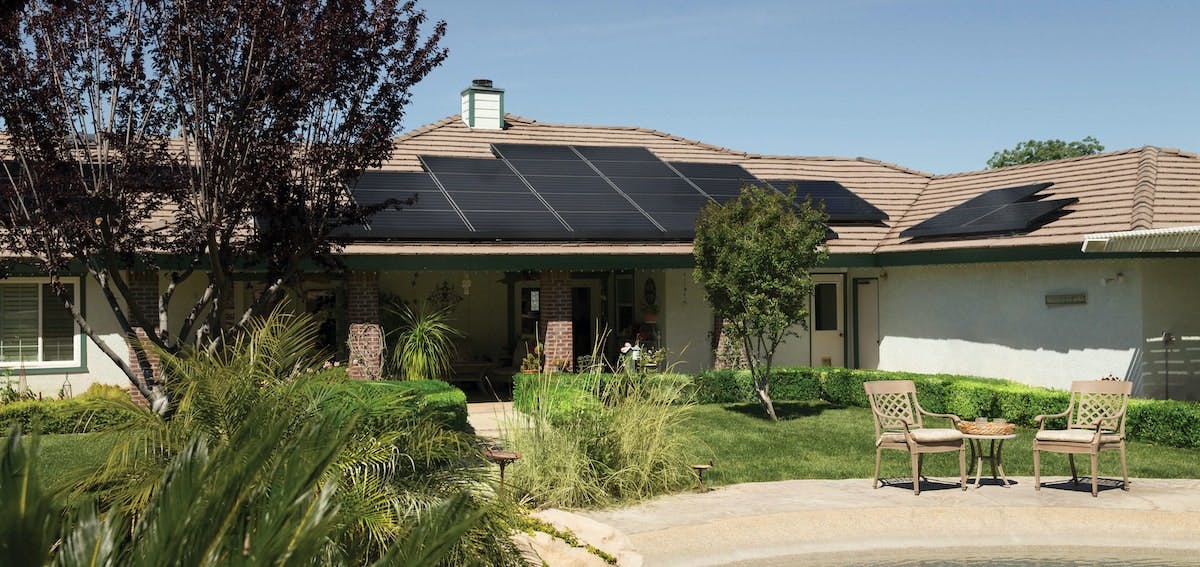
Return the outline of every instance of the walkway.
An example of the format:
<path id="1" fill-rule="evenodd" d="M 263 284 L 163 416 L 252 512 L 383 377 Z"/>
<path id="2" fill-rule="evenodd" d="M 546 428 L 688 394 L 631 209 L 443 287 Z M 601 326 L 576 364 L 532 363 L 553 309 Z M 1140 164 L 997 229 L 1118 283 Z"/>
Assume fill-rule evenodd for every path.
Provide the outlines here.
<path id="1" fill-rule="evenodd" d="M 792 556 L 805 553 L 856 552 L 905 547 L 1050 546 L 1114 546 L 1200 551 L 1200 480 L 1134 480 L 1128 493 L 1108 484 L 1096 499 L 1083 484 L 1077 491 L 1059 477 L 1043 477 L 1057 485 L 1034 492 L 1032 477 L 1017 477 L 1011 489 L 989 484 L 963 492 L 947 485 L 923 483 L 921 496 L 913 496 L 909 483 L 872 490 L 870 480 L 806 480 L 734 485 L 703 493 L 677 494 L 624 509 L 581 512 L 584 516 L 612 526 L 627 535 L 648 566 L 709 566 Z"/>
<path id="2" fill-rule="evenodd" d="M 468 421 L 478 435 L 491 439 L 499 439 L 499 423 L 507 416 L 512 415 L 512 401 L 506 402 L 473 402 L 467 404 L 468 414 Z"/>

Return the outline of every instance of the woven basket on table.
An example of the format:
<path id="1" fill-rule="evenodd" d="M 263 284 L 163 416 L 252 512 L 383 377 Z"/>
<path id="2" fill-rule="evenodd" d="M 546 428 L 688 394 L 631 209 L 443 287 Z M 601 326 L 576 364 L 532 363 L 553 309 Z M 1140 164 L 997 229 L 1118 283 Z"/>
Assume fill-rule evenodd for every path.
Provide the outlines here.
<path id="1" fill-rule="evenodd" d="M 979 423 L 972 421 L 961 421 L 957 423 L 957 427 L 963 434 L 978 435 L 1008 435 L 1014 433 L 1014 424 L 1010 423 L 997 423 L 993 422 Z"/>

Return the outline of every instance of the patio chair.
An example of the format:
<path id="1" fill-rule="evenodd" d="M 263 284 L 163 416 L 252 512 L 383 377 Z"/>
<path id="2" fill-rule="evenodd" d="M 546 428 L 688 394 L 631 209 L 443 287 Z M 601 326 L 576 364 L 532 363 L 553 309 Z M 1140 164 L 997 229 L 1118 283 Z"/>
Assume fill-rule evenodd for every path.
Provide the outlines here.
<path id="1" fill-rule="evenodd" d="M 1035 489 L 1040 491 L 1040 451 L 1048 451 L 1068 454 L 1073 484 L 1078 484 L 1079 480 L 1074 459 L 1074 454 L 1089 454 L 1092 480 L 1091 492 L 1094 497 L 1098 495 L 1097 470 L 1099 452 L 1119 449 L 1123 479 L 1122 490 L 1129 490 L 1129 483 L 1126 460 L 1125 421 L 1128 399 L 1132 391 L 1132 383 L 1125 381 L 1077 381 L 1072 383 L 1068 408 L 1063 413 L 1048 415 L 1038 415 L 1034 419 L 1039 426 L 1033 444 Z M 1045 429 L 1047 418 L 1067 417 L 1067 429 Z"/>
<path id="2" fill-rule="evenodd" d="M 872 409 L 876 438 L 876 458 L 873 488 L 878 488 L 882 451 L 888 449 L 907 451 L 911 457 L 914 495 L 920 495 L 920 471 L 924 454 L 955 451 L 959 452 L 960 486 L 966 491 L 966 463 L 964 438 L 961 432 L 954 428 L 924 428 L 923 416 L 946 418 L 954 424 L 961 420 L 957 415 L 932 413 L 923 409 L 917 400 L 914 382 L 908 380 L 866 381 L 864 387 Z"/>

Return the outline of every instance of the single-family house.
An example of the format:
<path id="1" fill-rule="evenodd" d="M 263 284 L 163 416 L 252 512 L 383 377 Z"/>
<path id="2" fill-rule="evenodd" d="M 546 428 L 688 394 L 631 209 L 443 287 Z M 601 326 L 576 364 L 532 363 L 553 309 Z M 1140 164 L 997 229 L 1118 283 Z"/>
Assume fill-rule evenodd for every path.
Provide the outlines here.
<path id="1" fill-rule="evenodd" d="M 461 92 L 462 112 L 397 137 L 392 159 L 362 177 L 351 192 L 362 201 L 415 197 L 413 206 L 378 214 L 368 226 L 345 228 L 343 260 L 353 273 L 346 279 L 311 277 L 296 292 L 305 306 L 325 317 L 328 340 L 361 376 L 378 374 L 383 339 L 378 326 L 391 302 L 422 302 L 451 308 L 475 368 L 512 367 L 524 344 L 540 334 L 548 363 L 570 367 L 608 332 L 598 351 L 610 355 L 626 340 L 667 348 L 684 372 L 713 367 L 721 330 L 692 275 L 691 240 L 695 215 L 705 203 L 733 198 L 745 182 L 798 190 L 824 203 L 830 214 L 830 260 L 818 273 L 808 330 L 789 340 L 777 357 L 777 364 L 844 366 L 999 377 L 1053 387 L 1110 374 L 1133 380 L 1140 396 L 1200 399 L 1200 156 L 1151 146 L 1072 159 L 938 176 L 866 158 L 758 155 L 698 142 L 646 128 L 553 124 L 505 113 L 504 90 L 479 80 Z M 123 383 L 124 377 L 69 324 L 40 309 L 40 279 L 15 278 L 0 282 L 0 334 L 23 337 L 39 346 L 0 344 L 6 365 L 21 357 L 35 387 L 53 391 L 62 380 Z M 165 281 L 157 274 L 136 279 L 149 303 Z M 75 289 L 86 305 L 103 303 L 83 281 Z M 87 311 L 99 328 L 117 329 L 99 308 Z M 125 339 L 113 332 L 105 340 L 120 346 Z"/>

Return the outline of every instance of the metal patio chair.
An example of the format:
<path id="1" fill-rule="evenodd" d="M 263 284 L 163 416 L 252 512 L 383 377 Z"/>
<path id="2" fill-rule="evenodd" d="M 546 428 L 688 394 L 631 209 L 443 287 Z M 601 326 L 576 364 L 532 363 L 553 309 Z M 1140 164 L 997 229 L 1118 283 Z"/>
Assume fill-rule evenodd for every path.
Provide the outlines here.
<path id="1" fill-rule="evenodd" d="M 1079 480 L 1074 459 L 1074 454 L 1086 454 L 1090 456 L 1092 482 L 1091 491 L 1094 497 L 1098 495 L 1097 469 L 1099 452 L 1119 449 L 1123 479 L 1122 490 L 1129 490 L 1129 482 L 1127 469 L 1125 435 L 1126 410 L 1133 383 L 1126 381 L 1077 381 L 1072 383 L 1067 411 L 1057 414 L 1036 416 L 1034 420 L 1039 426 L 1033 444 L 1035 489 L 1040 491 L 1040 451 L 1047 451 L 1068 454 L 1073 484 L 1078 484 Z M 1068 417 L 1067 429 L 1045 429 L 1045 419 Z"/>
<path id="2" fill-rule="evenodd" d="M 914 495 L 920 495 L 920 471 L 924 454 L 959 451 L 960 487 L 966 491 L 966 458 L 964 436 L 955 428 L 924 428 L 923 416 L 948 418 L 954 426 L 961 418 L 952 414 L 939 414 L 925 411 L 917 400 L 915 384 L 909 380 L 865 381 L 864 386 L 872 410 L 876 437 L 876 457 L 873 487 L 878 489 L 882 450 L 888 449 L 907 451 L 911 457 Z"/>

